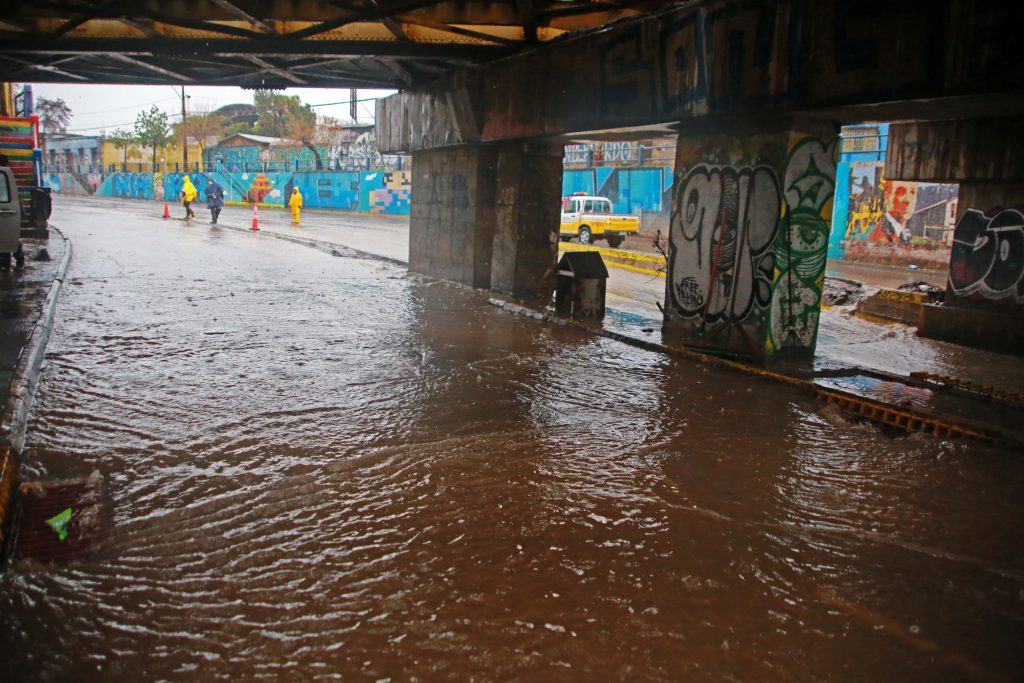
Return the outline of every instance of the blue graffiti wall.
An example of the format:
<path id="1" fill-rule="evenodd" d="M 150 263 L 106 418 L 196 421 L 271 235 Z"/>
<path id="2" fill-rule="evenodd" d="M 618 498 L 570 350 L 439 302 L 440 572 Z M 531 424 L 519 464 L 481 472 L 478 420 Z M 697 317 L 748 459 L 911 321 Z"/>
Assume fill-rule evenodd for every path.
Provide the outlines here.
<path id="1" fill-rule="evenodd" d="M 335 172 L 333 173 L 298 173 L 294 174 L 292 181 L 302 194 L 304 207 L 309 208 L 324 208 L 357 211 L 359 207 L 360 193 L 360 172 Z"/>
<path id="2" fill-rule="evenodd" d="M 375 214 L 406 215 L 410 213 L 411 171 L 240 172 L 223 171 L 188 174 L 198 191 L 197 201 L 203 204 L 208 178 L 213 178 L 225 189 L 225 201 L 285 206 L 294 186 L 299 188 L 306 208 L 328 209 Z M 610 168 L 565 169 L 562 184 L 563 196 L 580 192 L 610 197 L 616 212 L 626 214 L 646 214 L 667 211 L 671 205 L 672 173 L 668 167 Z M 47 180 L 55 193 L 84 194 L 122 198 L 159 200 L 179 204 L 184 173 L 113 172 L 105 174 L 91 174 L 82 182 L 67 174 L 50 174 Z"/>
<path id="3" fill-rule="evenodd" d="M 108 175 L 95 193 L 101 196 L 138 199 L 154 199 L 154 177 L 152 173 L 115 172 Z"/>

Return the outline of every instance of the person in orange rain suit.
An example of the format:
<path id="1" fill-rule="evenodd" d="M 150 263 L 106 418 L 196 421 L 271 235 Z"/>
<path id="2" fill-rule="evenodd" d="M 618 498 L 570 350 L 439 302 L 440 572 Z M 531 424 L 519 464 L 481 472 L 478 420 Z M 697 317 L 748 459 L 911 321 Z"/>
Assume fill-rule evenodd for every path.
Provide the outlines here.
<path id="1" fill-rule="evenodd" d="M 186 210 L 185 220 L 191 220 L 195 215 L 191 208 L 191 202 L 195 200 L 198 193 L 196 188 L 191 181 L 189 175 L 183 176 L 183 182 L 181 194 L 182 202 Z"/>
<path id="2" fill-rule="evenodd" d="M 292 218 L 292 223 L 296 225 L 300 224 L 300 216 L 303 199 L 298 187 L 293 187 L 293 191 L 290 199 L 287 205 L 291 208 Z"/>

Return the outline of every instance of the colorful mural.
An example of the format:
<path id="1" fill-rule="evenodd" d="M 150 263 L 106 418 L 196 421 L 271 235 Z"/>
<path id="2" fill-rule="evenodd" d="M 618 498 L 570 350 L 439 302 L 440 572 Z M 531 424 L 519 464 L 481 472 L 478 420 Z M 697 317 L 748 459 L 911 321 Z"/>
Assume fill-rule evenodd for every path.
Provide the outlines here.
<path id="1" fill-rule="evenodd" d="M 816 341 L 827 254 L 828 241 L 836 172 L 836 139 L 825 141 L 809 137 L 799 141 L 790 152 L 784 179 L 784 193 L 786 212 L 775 245 L 776 262 L 771 311 L 771 342 L 776 350 L 792 347 L 813 350 Z"/>
<path id="2" fill-rule="evenodd" d="M 304 207 L 390 215 L 408 215 L 410 211 L 411 189 L 411 171 L 337 171 L 331 172 L 223 173 L 188 173 L 202 200 L 208 178 L 214 178 L 225 190 L 225 200 L 229 202 L 267 204 L 283 207 L 294 186 L 298 187 L 304 198 Z M 113 172 L 105 174 L 52 173 L 47 177 L 53 193 L 75 194 L 137 199 L 155 199 L 172 203 L 179 203 L 184 173 Z"/>
<path id="3" fill-rule="evenodd" d="M 714 165 L 707 163 L 691 167 L 678 182 L 669 234 L 666 321 L 679 320 L 685 342 L 730 353 L 757 356 L 791 350 L 810 352 L 816 343 L 835 181 L 837 140 L 797 134 L 782 137 L 774 135 L 736 145 L 718 146 L 712 141 L 702 140 L 681 148 L 680 159 L 696 154 L 710 162 L 733 161 Z M 751 165 L 735 164 L 744 158 L 757 161 Z"/>
<path id="4" fill-rule="evenodd" d="M 374 214 L 408 215 L 410 211 L 411 187 L 411 174 L 407 172 L 382 172 L 364 174 L 359 190 L 360 194 L 359 211 Z"/>

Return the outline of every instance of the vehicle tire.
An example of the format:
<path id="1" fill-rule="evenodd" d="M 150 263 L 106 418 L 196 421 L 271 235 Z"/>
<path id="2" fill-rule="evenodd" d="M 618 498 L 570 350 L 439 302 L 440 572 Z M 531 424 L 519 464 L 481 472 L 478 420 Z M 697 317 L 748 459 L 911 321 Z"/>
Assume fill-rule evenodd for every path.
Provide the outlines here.
<path id="1" fill-rule="evenodd" d="M 608 245 L 612 248 L 616 248 L 620 246 L 625 239 L 622 237 L 608 237 L 607 239 Z"/>
<path id="2" fill-rule="evenodd" d="M 558 239 L 562 242 L 567 242 L 571 241 L 571 237 L 569 236 L 560 235 Z"/>
<path id="3" fill-rule="evenodd" d="M 580 244 L 592 244 L 592 234 L 589 228 L 584 226 L 579 229 L 578 238 Z"/>

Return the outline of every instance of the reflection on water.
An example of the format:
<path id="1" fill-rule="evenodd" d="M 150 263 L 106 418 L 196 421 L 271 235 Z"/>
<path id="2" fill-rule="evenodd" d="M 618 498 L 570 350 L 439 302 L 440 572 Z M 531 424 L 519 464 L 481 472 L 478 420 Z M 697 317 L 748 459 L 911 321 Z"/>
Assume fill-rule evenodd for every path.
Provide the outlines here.
<path id="1" fill-rule="evenodd" d="M 30 467 L 34 476 L 77 476 L 98 469 L 107 477 L 114 502 L 115 532 L 89 563 L 59 570 L 10 572 L 0 583 L 0 627 L 9 669 L 19 677 L 196 678 L 323 677 L 339 673 L 358 680 L 566 680 L 954 680 L 978 674 L 1011 677 L 1020 669 L 1024 582 L 1022 468 L 1014 455 L 973 443 L 885 437 L 871 427 L 847 424 L 805 397 L 781 387 L 501 313 L 478 292 L 412 278 L 393 266 L 331 256 L 261 236 L 152 224 L 119 230 L 84 209 L 72 234 L 78 250 L 31 428 Z"/>

